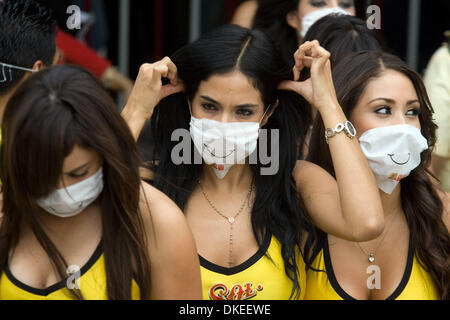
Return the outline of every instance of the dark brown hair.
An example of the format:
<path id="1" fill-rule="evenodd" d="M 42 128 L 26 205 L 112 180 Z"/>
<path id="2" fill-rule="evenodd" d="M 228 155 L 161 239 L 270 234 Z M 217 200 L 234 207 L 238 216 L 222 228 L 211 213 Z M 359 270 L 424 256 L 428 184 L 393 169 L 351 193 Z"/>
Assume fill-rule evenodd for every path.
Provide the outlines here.
<path id="1" fill-rule="evenodd" d="M 295 29 L 288 25 L 286 18 L 287 14 L 292 11 L 297 11 L 300 1 L 307 1 L 305 0 L 258 0 L 258 7 L 252 22 L 252 28 L 259 29 L 267 34 L 277 47 L 286 63 L 293 65 L 294 63 L 293 55 L 299 46 L 297 34 Z M 356 16 L 361 19 L 365 19 L 368 2 L 367 0 L 354 0 L 355 12 Z"/>
<path id="2" fill-rule="evenodd" d="M 436 140 L 435 132 L 437 127 L 432 120 L 433 110 L 421 77 L 398 57 L 387 53 L 371 51 L 364 51 L 352 54 L 339 61 L 332 71 L 337 97 L 345 114 L 349 119 L 370 80 L 380 77 L 385 70 L 393 70 L 401 73 L 410 79 L 417 93 L 420 104 L 419 118 L 422 134 L 428 141 L 429 149 L 421 153 L 421 164 L 401 181 L 401 202 L 411 235 L 412 244 L 421 264 L 432 277 L 442 299 L 450 299 L 450 267 L 449 263 L 450 249 L 450 235 L 443 221 L 443 204 L 429 177 L 427 169 Z M 308 160 L 319 165 L 334 176 L 333 166 L 330 153 L 324 137 L 324 125 L 319 114 L 315 121 L 312 135 Z"/>
<path id="3" fill-rule="evenodd" d="M 75 144 L 96 151 L 103 159 L 103 170 L 104 188 L 98 199 L 102 214 L 102 246 L 104 254 L 108 299 L 131 299 L 131 285 L 133 277 L 139 286 L 142 300 L 150 296 L 150 266 L 143 223 L 139 210 L 139 198 L 141 182 L 139 175 L 140 156 L 130 130 L 120 115 L 113 101 L 91 74 L 77 67 L 69 66 L 57 66 L 32 75 L 17 91 L 10 100 L 6 108 L 2 130 L 3 139 L 0 151 L 0 172 L 3 185 L 3 220 L 0 227 L 0 271 L 6 266 L 9 252 L 17 245 L 20 226 L 23 221 L 30 226 L 36 237 L 54 265 L 60 278 L 65 280 L 67 264 L 63 256 L 45 233 L 39 220 L 35 213 L 38 209 L 36 199 L 45 196 L 55 189 L 60 178 L 64 159 L 69 155 Z M 71 291 L 77 298 L 82 298 L 82 292 Z"/>

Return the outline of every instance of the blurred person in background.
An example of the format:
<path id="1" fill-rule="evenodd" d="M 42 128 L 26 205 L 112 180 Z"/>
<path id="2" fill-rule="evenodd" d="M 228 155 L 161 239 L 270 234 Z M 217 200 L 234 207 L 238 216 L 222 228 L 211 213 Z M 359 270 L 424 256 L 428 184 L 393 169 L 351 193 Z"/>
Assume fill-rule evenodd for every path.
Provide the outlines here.
<path id="1" fill-rule="evenodd" d="M 22 82 L 32 73 L 55 64 L 59 59 L 59 55 L 56 49 L 55 39 L 56 31 L 56 24 L 49 10 L 34 1 L 28 0 L 7 0 L 0 3 L 0 118 L 1 122 L 7 102 L 19 85 Z"/>
<path id="2" fill-rule="evenodd" d="M 438 126 L 437 133 L 437 142 L 432 157 L 430 169 L 440 181 L 439 186 L 445 191 L 450 191 L 450 30 L 445 33 L 447 38 L 447 42 L 435 52 L 430 61 L 426 70 L 424 80 L 434 111 L 434 118 Z"/>
<path id="3" fill-rule="evenodd" d="M 281 51 L 284 58 L 288 63 L 293 63 L 292 56 L 302 42 L 309 28 L 318 20 L 324 16 L 333 13 L 356 15 L 361 18 L 365 19 L 366 1 L 362 0 L 257 0 L 249 0 L 241 4 L 236 11 L 231 23 L 238 24 L 245 27 L 258 28 L 265 32 L 277 46 Z"/>

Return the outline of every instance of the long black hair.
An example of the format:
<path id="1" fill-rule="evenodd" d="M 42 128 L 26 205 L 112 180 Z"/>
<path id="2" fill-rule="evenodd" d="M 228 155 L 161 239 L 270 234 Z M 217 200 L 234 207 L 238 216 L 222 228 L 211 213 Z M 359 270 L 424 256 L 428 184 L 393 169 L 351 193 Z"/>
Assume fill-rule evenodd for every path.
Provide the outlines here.
<path id="1" fill-rule="evenodd" d="M 353 110 L 357 104 L 369 82 L 378 77 L 386 70 L 392 70 L 402 73 L 412 82 L 420 102 L 419 120 L 422 134 L 428 141 L 429 149 L 421 153 L 421 164 L 405 178 L 401 180 L 401 202 L 410 232 L 412 244 L 420 262 L 430 274 L 442 299 L 450 299 L 450 235 L 443 221 L 443 204 L 432 183 L 429 178 L 427 169 L 436 140 L 435 132 L 437 127 L 431 118 L 433 110 L 421 77 L 404 62 L 396 56 L 378 51 L 365 51 L 349 55 L 340 61 L 333 69 L 334 84 L 339 102 L 346 116 L 350 119 Z M 315 120 L 308 160 L 319 165 L 334 176 L 334 171 L 330 153 L 324 139 L 324 127 L 320 114 Z"/>
<path id="2" fill-rule="evenodd" d="M 301 240 L 310 224 L 305 211 L 299 205 L 298 193 L 292 175 L 300 150 L 298 141 L 303 142 L 304 136 L 310 122 L 310 115 L 300 108 L 300 96 L 292 92 L 277 90 L 279 83 L 284 80 L 293 79 L 292 70 L 283 60 L 275 47 L 263 32 L 256 30 L 251 30 L 234 25 L 225 25 L 206 34 L 197 41 L 182 48 L 170 57 L 177 67 L 179 76 L 186 83 L 186 92 L 167 97 L 156 107 L 150 123 L 155 139 L 155 149 L 159 153 L 153 156 L 159 163 L 152 168 L 155 173 L 154 185 L 170 197 L 183 210 L 194 188 L 202 170 L 202 164 L 185 164 L 175 165 L 171 159 L 171 150 L 178 143 L 170 140 L 172 132 L 180 127 L 189 130 L 190 114 L 187 99 L 192 100 L 201 81 L 206 81 L 211 75 L 228 73 L 237 70 L 247 76 L 254 87 L 260 92 L 265 106 L 274 106 L 278 99 L 278 105 L 264 128 L 279 130 L 279 171 L 274 175 L 260 175 L 262 165 L 258 158 L 258 163 L 250 165 L 254 175 L 256 194 L 251 214 L 252 231 L 260 248 L 267 234 L 275 236 L 281 243 L 286 273 L 293 282 L 292 295 L 299 292 L 298 269 L 296 252 L 301 248 Z M 271 155 L 271 142 L 268 141 L 268 151 Z M 192 147 L 192 153 L 197 151 Z"/>
<path id="3" fill-rule="evenodd" d="M 383 38 L 377 33 L 372 30 L 368 29 L 365 21 L 357 17 L 348 15 L 336 14 L 329 14 L 315 22 L 309 29 L 305 35 L 303 41 L 309 41 L 318 40 L 321 46 L 331 53 L 330 60 L 332 66 L 344 58 L 348 54 L 361 51 L 388 51 Z"/>

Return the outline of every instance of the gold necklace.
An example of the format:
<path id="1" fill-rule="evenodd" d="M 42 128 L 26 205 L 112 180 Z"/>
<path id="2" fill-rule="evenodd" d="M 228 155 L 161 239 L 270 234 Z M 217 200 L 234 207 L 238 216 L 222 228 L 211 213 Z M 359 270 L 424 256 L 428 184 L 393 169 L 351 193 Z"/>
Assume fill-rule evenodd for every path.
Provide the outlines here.
<path id="1" fill-rule="evenodd" d="M 381 240 L 378 244 L 374 252 L 367 253 L 362 247 L 358 241 L 357 243 L 359 247 L 363 252 L 363 253 L 367 255 L 368 257 L 369 262 L 372 263 L 375 261 L 375 255 L 382 243 L 390 229 L 393 224 L 393 222 L 395 218 L 401 210 L 398 210 L 391 219 L 390 224 L 384 235 Z"/>
<path id="2" fill-rule="evenodd" d="M 203 194 L 205 198 L 213 210 L 219 214 L 219 215 L 227 220 L 230 226 L 229 248 L 228 266 L 231 268 L 233 264 L 232 256 L 233 238 L 233 224 L 235 223 L 236 219 L 242 211 L 245 205 L 245 203 L 250 201 L 250 196 L 252 192 L 253 188 L 253 180 L 252 180 L 247 196 L 242 204 L 240 208 L 234 217 L 232 216 L 228 217 L 221 213 L 212 202 L 207 195 L 201 184 L 199 180 L 198 179 L 198 183 Z"/>

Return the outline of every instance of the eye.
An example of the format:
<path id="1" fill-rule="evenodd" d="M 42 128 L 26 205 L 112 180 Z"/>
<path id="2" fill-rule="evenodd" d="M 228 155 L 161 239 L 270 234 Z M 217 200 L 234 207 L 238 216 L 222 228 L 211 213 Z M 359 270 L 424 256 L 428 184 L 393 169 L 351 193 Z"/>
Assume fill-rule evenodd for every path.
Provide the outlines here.
<path id="1" fill-rule="evenodd" d="M 239 115 L 248 117 L 249 116 L 253 115 L 255 113 L 251 110 L 247 109 L 239 109 L 235 112 Z"/>
<path id="2" fill-rule="evenodd" d="M 416 107 L 417 108 L 412 108 L 407 111 L 406 114 L 406 115 L 411 116 L 418 116 L 420 112 L 420 109 Z"/>
<path id="3" fill-rule="evenodd" d="M 311 0 L 310 2 L 309 0 L 309 4 L 314 7 L 322 7 L 327 5 L 326 1 L 315 1 Z"/>
<path id="4" fill-rule="evenodd" d="M 343 1 L 339 2 L 339 7 L 344 8 L 342 9 L 347 9 L 353 7 L 353 1 Z"/>
<path id="5" fill-rule="evenodd" d="M 375 113 L 385 115 L 391 114 L 391 108 L 387 106 L 382 106 L 382 107 L 375 110 Z"/>
<path id="6" fill-rule="evenodd" d="M 213 111 L 217 110 L 216 106 L 210 103 L 202 103 L 201 105 L 204 110 L 209 111 Z"/>
<path id="7" fill-rule="evenodd" d="M 68 174 L 71 178 L 80 178 L 86 176 L 88 174 L 88 170 L 87 170 L 82 173 L 78 173 L 72 172 Z"/>

